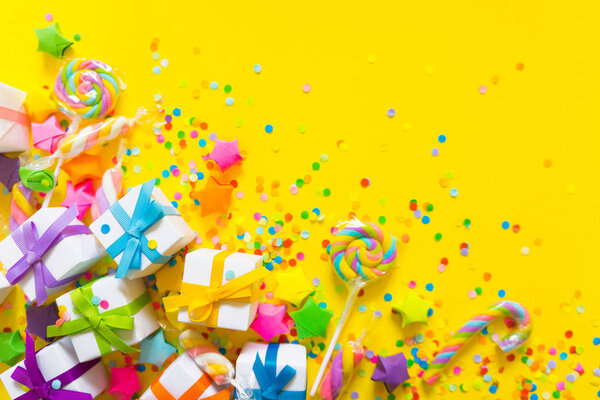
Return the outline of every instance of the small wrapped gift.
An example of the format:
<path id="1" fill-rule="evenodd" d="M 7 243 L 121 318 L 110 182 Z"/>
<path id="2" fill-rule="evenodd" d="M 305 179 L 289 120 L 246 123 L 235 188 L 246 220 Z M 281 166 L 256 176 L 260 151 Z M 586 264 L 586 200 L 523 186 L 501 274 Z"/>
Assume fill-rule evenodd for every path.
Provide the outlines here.
<path id="1" fill-rule="evenodd" d="M 130 346 L 137 344 L 160 327 L 148 293 L 142 280 L 121 280 L 111 276 L 107 276 L 65 294 L 57 298 L 56 303 L 59 309 L 65 308 L 66 312 L 61 313 L 62 319 L 55 324 L 47 327 L 47 333 L 49 337 L 70 335 L 78 358 L 82 362 L 94 359 L 117 350 L 126 353 L 130 353 L 140 351 Z"/>
<path id="2" fill-rule="evenodd" d="M 141 396 L 139 400 L 198 400 L 202 399 L 219 400 L 230 400 L 232 393 L 232 385 L 226 385 L 219 386 L 211 379 L 209 375 L 202 370 L 186 352 L 178 356 L 161 374 Z"/>
<path id="3" fill-rule="evenodd" d="M 132 189 L 92 223 L 90 227 L 108 253 L 118 264 L 116 278 L 127 277 L 133 279 L 153 274 L 177 252 L 195 238 L 195 234 L 159 188 L 155 186 L 155 178 Z"/>
<path id="4" fill-rule="evenodd" d="M 88 227 L 77 219 L 77 208 L 73 206 L 67 209 L 63 207 L 43 208 L 34 214 L 8 236 L 0 242 L 0 262 L 7 271 L 6 278 L 11 285 L 18 284 L 30 301 L 36 301 L 39 305 L 45 302 L 49 294 L 57 292 L 89 270 L 105 253 Z"/>
<path id="5" fill-rule="evenodd" d="M 108 374 L 99 359 L 81 363 L 78 360 L 73 347 L 69 338 L 64 338 L 41 349 L 36 353 L 33 339 L 27 334 L 25 360 L 1 374 L 0 378 L 10 398 L 14 400 L 91 400 L 105 390 L 109 384 Z"/>
<path id="6" fill-rule="evenodd" d="M 209 249 L 200 249 L 187 254 L 181 288 L 181 294 L 163 298 L 167 316 L 177 327 L 177 323 L 191 323 L 237 330 L 247 330 L 256 315 L 258 300 L 258 283 L 271 272 L 262 266 L 262 256 Z"/>
<path id="7" fill-rule="evenodd" d="M 0 304 L 2 304 L 6 298 L 10 293 L 12 289 L 12 286 L 8 281 L 2 272 L 1 270 L 0 272 Z"/>
<path id="8" fill-rule="evenodd" d="M 256 400 L 306 400 L 307 377 L 306 372 L 306 350 L 304 346 L 297 344 L 282 344 L 276 343 L 266 344 L 250 342 L 245 344 L 236 362 L 236 379 L 245 390 L 250 389 L 254 394 Z M 241 398 L 236 392 L 236 398 Z"/>
<path id="9" fill-rule="evenodd" d="M 0 153 L 15 152 L 22 152 L 29 149 L 29 131 L 30 121 L 25 111 L 24 104 L 27 93 L 0 82 Z"/>

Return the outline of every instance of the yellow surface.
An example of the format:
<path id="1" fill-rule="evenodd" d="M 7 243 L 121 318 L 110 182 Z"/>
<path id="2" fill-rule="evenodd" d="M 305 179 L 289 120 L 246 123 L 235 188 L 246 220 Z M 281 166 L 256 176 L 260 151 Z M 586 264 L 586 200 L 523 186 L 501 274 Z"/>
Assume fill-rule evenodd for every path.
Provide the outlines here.
<path id="1" fill-rule="evenodd" d="M 176 131 L 185 130 L 189 148 L 174 157 L 158 143 L 148 126 L 130 136 L 129 147 L 140 147 L 140 156 L 126 158 L 127 186 L 136 185 L 176 163 L 186 173 L 188 160 L 196 160 L 199 170 L 209 174 L 199 155 L 207 153 L 190 136 L 189 118 L 195 116 L 210 126 L 198 136 L 207 139 L 210 131 L 227 140 L 238 138 L 247 158 L 237 171 L 231 222 L 214 215 L 201 219 L 178 178 L 169 177 L 161 185 L 169 197 L 182 191 L 181 210 L 208 247 L 216 233 L 222 243 L 245 247 L 234 235 L 238 227 L 256 237 L 255 211 L 269 217 L 268 229 L 278 212 L 295 216 L 277 237 L 288 238 L 293 231 L 309 230 L 310 238 L 296 242 L 286 260 L 303 251 L 307 258 L 299 263 L 309 278 L 321 278 L 317 297 L 340 315 L 345 295 L 334 290 L 339 283 L 321 257 L 330 227 L 353 211 L 364 220 L 387 217 L 386 228 L 397 236 L 409 235 L 410 241 L 400 244 L 400 266 L 390 277 L 369 287 L 357 303 L 381 310 L 384 316 L 366 342 L 375 354 L 410 353 L 411 346 L 396 347 L 396 341 L 421 333 L 427 335 L 420 349 L 430 356 L 448 332 L 457 328 L 479 310 L 498 300 L 497 290 L 504 289 L 509 299 L 524 303 L 533 314 L 535 331 L 529 343 L 542 366 L 551 359 L 559 360 L 557 369 L 545 377 L 517 361 L 490 363 L 490 373 L 500 389 L 492 396 L 485 382 L 478 393 L 472 386 L 481 379 L 471 356 L 504 358 L 492 343 L 471 345 L 458 361 L 464 372 L 430 388 L 419 381 L 417 365 L 409 369 L 420 398 L 515 399 L 523 377 L 535 380 L 539 397 L 552 393 L 579 362 L 586 371 L 560 398 L 593 399 L 600 388 L 592 370 L 599 368 L 600 350 L 591 340 L 600 334 L 597 255 L 598 241 L 598 103 L 600 59 L 596 56 L 598 7 L 590 2 L 550 3 L 511 0 L 487 2 L 236 2 L 157 1 L 84 3 L 31 1 L 4 2 L 0 20 L 0 80 L 27 91 L 52 83 L 60 62 L 36 51 L 34 29 L 48 25 L 43 16 L 51 12 L 67 37 L 82 36 L 65 57 L 94 57 L 118 67 L 128 85 L 116 113 L 131 116 L 140 105 L 150 106 L 159 92 L 168 111 L 178 106 L 184 111 L 166 138 L 177 145 Z M 400 316 L 391 313 L 391 305 L 404 298 L 410 281 L 416 282 L 415 292 L 436 303 L 429 325 L 401 328 Z M 373 366 L 364 362 L 365 374 L 352 384 L 362 400 L 386 395 L 382 385 L 369 380 Z M 0 316 L 0 328 L 16 328 L 24 315 L 17 291 L 7 300 L 14 307 Z M 429 225 L 422 224 L 408 208 L 410 199 L 434 205 Z M 228 355 L 254 335 L 217 331 L 215 336 L 230 338 Z M 160 58 L 170 63 L 156 76 L 150 45 L 158 37 Z M 566 362 L 548 354 L 550 346 L 569 353 L 569 346 L 583 346 L 583 355 L 570 354 Z M 325 216 L 324 223 L 300 219 L 300 213 L 317 207 Z M 295 196 L 289 194 L 289 185 L 308 174 L 313 180 Z M 365 317 L 355 309 L 347 333 L 358 333 Z M 269 201 L 261 201 L 255 187 L 261 178 Z M 501 229 L 503 220 L 520 225 L 519 233 Z M 329 157 L 317 172 L 310 167 L 323 153 Z M 309 386 L 319 365 L 309 358 Z M 8 196 L 1 194 L 3 218 L 8 218 Z M 437 272 L 441 257 L 450 259 L 445 273 Z M 410 389 L 398 388 L 396 398 L 411 398 Z M 202 88 L 203 81 L 220 83 L 217 91 Z M 461 257 L 459 246 L 468 241 L 471 254 Z M 139 375 L 146 384 L 155 376 L 148 369 Z M 483 293 L 472 301 L 467 294 L 479 286 Z M 271 182 L 279 181 L 278 197 L 272 195 Z M 370 178 L 371 187 L 361 188 L 361 178 Z M 264 133 L 266 123 L 275 126 L 272 134 Z M 385 293 L 394 294 L 391 304 L 382 299 Z M 228 96 L 222 90 L 226 83 L 234 89 Z M 260 75 L 252 71 L 255 63 L 263 66 Z M 459 189 L 457 199 L 448 195 L 451 188 Z M 224 105 L 229 95 L 235 99 L 233 107 Z M 390 107 L 396 110 L 394 119 L 385 115 Z M 436 141 L 439 134 L 447 135 L 446 144 Z M 461 225 L 465 218 L 472 220 L 470 229 Z M 326 187 L 332 191 L 329 197 L 319 195 Z M 306 83 L 313 87 L 309 94 L 301 90 Z M 439 148 L 439 157 L 430 156 L 433 147 Z M 426 283 L 435 284 L 432 293 L 425 290 Z M 242 201 L 234 197 L 237 191 L 245 192 Z M 439 243 L 433 239 L 438 231 L 444 236 Z M 566 330 L 573 330 L 573 339 L 565 339 Z M 445 188 L 439 181 L 452 176 Z"/>

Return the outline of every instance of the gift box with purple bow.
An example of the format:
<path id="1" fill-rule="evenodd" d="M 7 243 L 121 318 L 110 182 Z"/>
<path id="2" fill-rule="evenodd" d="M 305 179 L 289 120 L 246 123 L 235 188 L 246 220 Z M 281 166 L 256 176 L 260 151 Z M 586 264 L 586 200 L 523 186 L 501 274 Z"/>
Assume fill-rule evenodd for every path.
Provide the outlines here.
<path id="1" fill-rule="evenodd" d="M 132 189 L 92 223 L 89 227 L 109 254 L 118 265 L 115 277 L 135 279 L 155 273 L 161 266 L 170 260 L 172 256 L 195 238 L 195 234 L 178 212 L 159 188 L 154 185 L 157 180 L 153 179 Z"/>
<path id="2" fill-rule="evenodd" d="M 11 400 L 37 400 L 41 399 L 56 400 L 91 400 L 105 390 L 109 384 L 108 374 L 99 359 L 86 362 L 79 363 L 73 347 L 69 338 L 62 339 L 35 352 L 34 340 L 27 333 L 25 359 L 0 375 L 0 379 L 6 390 Z"/>
<path id="3" fill-rule="evenodd" d="M 39 304 L 45 303 L 48 295 L 59 291 L 67 285 L 77 279 L 106 254 L 88 227 L 77 219 L 77 208 L 74 206 L 67 209 L 63 207 L 41 208 L 8 236 L 0 242 L 0 262 L 6 271 L 6 280 L 12 285 L 16 284 L 20 287 L 31 302 L 35 301 Z"/>

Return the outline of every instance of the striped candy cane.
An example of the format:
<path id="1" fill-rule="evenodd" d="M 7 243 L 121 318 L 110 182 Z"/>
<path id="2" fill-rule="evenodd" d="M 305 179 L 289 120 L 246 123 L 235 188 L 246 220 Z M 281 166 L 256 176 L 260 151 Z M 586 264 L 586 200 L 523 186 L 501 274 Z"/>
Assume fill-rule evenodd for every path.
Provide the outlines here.
<path id="1" fill-rule="evenodd" d="M 501 339 L 497 343 L 504 352 L 509 352 L 521 346 L 529 337 L 532 329 L 529 312 L 521 304 L 511 301 L 502 301 L 493 305 L 484 312 L 474 317 L 455 333 L 447 344 L 429 365 L 423 377 L 428 384 L 434 383 L 439 377 L 442 371 L 456 354 L 467 342 L 476 333 L 480 331 L 497 318 L 501 318 L 508 317 L 514 320 L 517 324 L 516 330 Z"/>

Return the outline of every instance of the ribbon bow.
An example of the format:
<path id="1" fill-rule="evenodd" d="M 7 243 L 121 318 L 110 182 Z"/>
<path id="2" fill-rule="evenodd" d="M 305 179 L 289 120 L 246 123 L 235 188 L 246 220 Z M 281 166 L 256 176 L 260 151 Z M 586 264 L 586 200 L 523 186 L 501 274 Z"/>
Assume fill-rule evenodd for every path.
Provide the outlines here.
<path id="1" fill-rule="evenodd" d="M 37 363 L 34 341 L 27 332 L 26 343 L 26 354 L 24 362 L 25 368 L 18 366 L 10 376 L 13 380 L 29 388 L 29 391 L 15 398 L 15 400 L 93 400 L 92 394 L 62 389 L 62 388 L 76 380 L 97 364 L 100 360 L 93 360 L 79 364 L 48 381 L 43 376 Z M 54 386 L 53 382 L 58 382 L 58 387 Z"/>
<path id="2" fill-rule="evenodd" d="M 125 232 L 113 243 L 106 249 L 107 253 L 113 258 L 122 253 L 123 253 L 116 271 L 116 278 L 121 278 L 125 277 L 130 269 L 141 269 L 141 258 L 143 253 L 151 262 L 162 264 L 166 263 L 170 258 L 162 255 L 155 249 L 148 248 L 148 240 L 144 234 L 145 231 L 166 215 L 180 215 L 172 206 L 165 206 L 151 199 L 152 192 L 155 185 L 155 178 L 141 185 L 140 191 L 134 211 L 130 218 L 119 203 L 115 202 L 109 209 L 117 221 L 122 227 Z"/>
<path id="3" fill-rule="evenodd" d="M 77 215 L 77 206 L 71 206 L 52 223 L 40 238 L 34 221 L 27 221 L 18 229 L 12 232 L 11 236 L 23 255 L 8 271 L 6 275 L 8 282 L 12 285 L 22 280 L 28 272 L 33 269 L 36 298 L 38 304 L 42 304 L 48 297 L 46 289 L 58 287 L 78 279 L 82 274 L 57 281 L 42 260 L 47 251 L 65 238 L 74 235 L 92 233 L 86 225 L 68 225 Z"/>
<path id="4" fill-rule="evenodd" d="M 211 281 L 210 286 L 197 285 L 184 282 L 181 287 L 181 294 L 167 297 L 163 299 L 164 304 L 167 315 L 175 313 L 182 307 L 187 307 L 189 317 L 192 322 L 200 322 L 209 320 L 212 316 L 213 320 L 209 321 L 211 325 L 215 325 L 216 321 L 217 313 L 213 313 L 221 300 L 226 300 L 242 302 L 249 302 L 252 295 L 252 284 L 262 279 L 269 274 L 269 270 L 263 267 L 260 267 L 238 277 L 223 285 L 221 285 L 223 275 L 225 259 L 233 253 L 229 251 L 222 251 L 213 258 L 213 263 L 211 273 Z"/>
<path id="5" fill-rule="evenodd" d="M 296 375 L 296 370 L 287 364 L 278 374 L 276 373 L 277 367 L 277 355 L 279 343 L 268 344 L 264 365 L 257 352 L 255 361 L 253 365 L 253 372 L 260 386 L 260 391 L 253 391 L 258 400 L 266 399 L 267 400 L 286 400 L 285 392 L 279 394 L 283 389 L 292 379 Z"/>
<path id="6" fill-rule="evenodd" d="M 72 291 L 70 295 L 74 305 L 84 317 L 68 321 L 59 326 L 51 325 L 47 327 L 47 335 L 50 337 L 76 334 L 88 331 L 93 331 L 97 343 L 102 355 L 112 352 L 112 347 L 124 353 L 130 353 L 140 351 L 126 344 L 113 329 L 125 329 L 129 330 L 133 329 L 134 323 L 134 315 L 150 302 L 150 295 L 146 292 L 137 298 L 129 304 L 100 313 L 95 305 L 90 301 L 93 296 L 90 284 Z"/>

